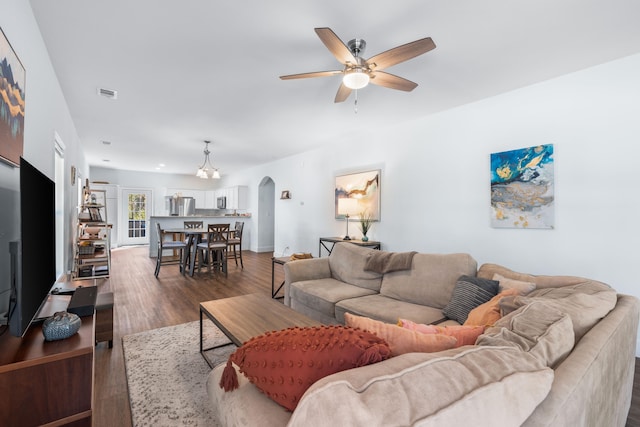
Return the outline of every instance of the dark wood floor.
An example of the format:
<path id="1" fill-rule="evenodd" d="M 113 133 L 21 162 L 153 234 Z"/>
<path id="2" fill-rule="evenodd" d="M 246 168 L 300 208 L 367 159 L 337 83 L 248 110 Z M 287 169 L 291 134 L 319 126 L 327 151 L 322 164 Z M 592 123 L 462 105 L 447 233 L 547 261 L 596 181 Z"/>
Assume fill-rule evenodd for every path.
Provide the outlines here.
<path id="1" fill-rule="evenodd" d="M 112 426 L 123 427 L 131 426 L 131 420 L 121 340 L 124 336 L 132 333 L 199 320 L 199 302 L 251 293 L 261 293 L 270 299 L 271 291 L 271 253 L 260 254 L 243 251 L 245 269 L 241 269 L 231 260 L 227 277 L 207 273 L 205 269 L 191 277 L 181 275 L 176 265 L 162 266 L 158 280 L 154 277 L 155 260 L 148 258 L 148 247 L 129 247 L 112 251 L 112 274 L 110 278 L 99 283 L 100 292 L 112 291 L 114 295 L 114 340 L 112 349 L 105 343 L 101 343 L 96 347 L 95 368 L 95 394 L 94 427 Z M 284 277 L 281 265 L 276 265 L 276 280 L 279 284 Z"/>
<path id="2" fill-rule="evenodd" d="M 148 256 L 148 247 L 120 248 L 112 252 L 112 276 L 98 285 L 101 291 L 112 291 L 114 295 L 114 344 L 112 350 L 103 342 L 96 347 L 95 368 L 95 394 L 94 427 L 110 426 L 125 427 L 131 426 L 131 419 L 121 341 L 122 337 L 128 334 L 198 320 L 199 316 L 198 302 L 250 293 L 263 293 L 269 299 L 271 291 L 271 257 L 269 253 L 258 254 L 247 251 L 243 253 L 245 269 L 236 268 L 234 262 L 230 264 L 228 277 L 211 275 L 204 270 L 193 277 L 183 277 L 176 266 L 163 266 L 157 280 L 153 274 L 155 263 Z M 626 427 L 640 427 L 640 375 L 635 375 L 632 405 Z M 282 267 L 276 264 L 276 284 L 283 280 Z M 636 373 L 640 372 L 640 361 L 636 358 Z"/>

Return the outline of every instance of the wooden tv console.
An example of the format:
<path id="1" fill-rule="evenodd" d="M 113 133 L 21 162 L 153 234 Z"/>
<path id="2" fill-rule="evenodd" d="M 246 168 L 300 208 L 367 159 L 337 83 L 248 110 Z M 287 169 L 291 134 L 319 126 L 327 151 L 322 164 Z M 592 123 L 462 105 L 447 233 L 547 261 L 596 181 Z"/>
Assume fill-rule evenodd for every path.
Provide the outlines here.
<path id="1" fill-rule="evenodd" d="M 92 426 L 95 329 L 94 316 L 81 317 L 82 325 L 78 333 L 71 337 L 63 340 L 48 342 L 44 340 L 41 323 L 32 324 L 23 338 L 13 337 L 7 330 L 0 338 L 0 423 L 4 425 L 32 426 L 45 424 L 55 426 L 71 424 L 75 426 Z M 68 297 L 51 295 L 47 303 L 54 306 L 64 306 L 69 301 Z"/>

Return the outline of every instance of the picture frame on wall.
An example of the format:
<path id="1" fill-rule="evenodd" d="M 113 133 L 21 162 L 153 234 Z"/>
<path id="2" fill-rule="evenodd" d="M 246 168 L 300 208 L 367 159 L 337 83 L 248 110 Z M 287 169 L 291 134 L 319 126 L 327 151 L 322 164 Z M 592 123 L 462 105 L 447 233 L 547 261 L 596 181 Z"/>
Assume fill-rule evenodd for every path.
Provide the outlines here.
<path id="1" fill-rule="evenodd" d="M 8 40 L 3 30 L 0 27 L 0 160 L 18 168 L 23 153 L 24 137 L 25 101 L 25 91 L 26 73 L 25 69 Z"/>
<path id="2" fill-rule="evenodd" d="M 339 199 L 354 199 L 353 205 L 355 206 L 354 211 L 349 213 L 349 218 L 358 218 L 360 213 L 367 212 L 371 217 L 373 221 L 380 221 L 380 195 L 381 169 L 372 170 L 335 176 L 334 201 L 335 219 L 345 219 L 346 215 L 339 211 Z"/>
<path id="3" fill-rule="evenodd" d="M 554 229 L 554 212 L 555 208 L 554 149 L 553 143 L 500 152 L 490 154 L 491 172 L 491 226 L 495 228 L 545 229 Z"/>

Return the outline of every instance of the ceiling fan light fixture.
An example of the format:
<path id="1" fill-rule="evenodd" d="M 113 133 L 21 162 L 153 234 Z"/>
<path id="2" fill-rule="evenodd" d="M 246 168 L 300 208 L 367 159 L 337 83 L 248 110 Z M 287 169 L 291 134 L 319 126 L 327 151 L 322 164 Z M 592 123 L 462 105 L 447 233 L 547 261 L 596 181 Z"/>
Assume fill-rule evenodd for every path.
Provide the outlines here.
<path id="1" fill-rule="evenodd" d="M 345 74 L 343 78 L 343 84 L 347 87 L 354 90 L 360 89 L 365 87 L 368 85 L 370 78 L 368 73 L 364 71 L 360 68 L 356 68 L 349 70 L 345 71 Z"/>

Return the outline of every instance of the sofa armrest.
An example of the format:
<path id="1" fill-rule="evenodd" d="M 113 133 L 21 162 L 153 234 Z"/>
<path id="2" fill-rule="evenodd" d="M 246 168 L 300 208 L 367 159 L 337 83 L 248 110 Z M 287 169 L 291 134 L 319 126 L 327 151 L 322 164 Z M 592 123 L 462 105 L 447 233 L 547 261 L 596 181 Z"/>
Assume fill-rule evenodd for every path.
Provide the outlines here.
<path id="1" fill-rule="evenodd" d="M 291 283 L 300 281 L 322 279 L 332 277 L 329 265 L 329 258 L 314 258 L 312 259 L 304 259 L 285 263 L 284 266 L 285 281 L 284 286 L 284 304 L 290 306 L 289 288 Z"/>

